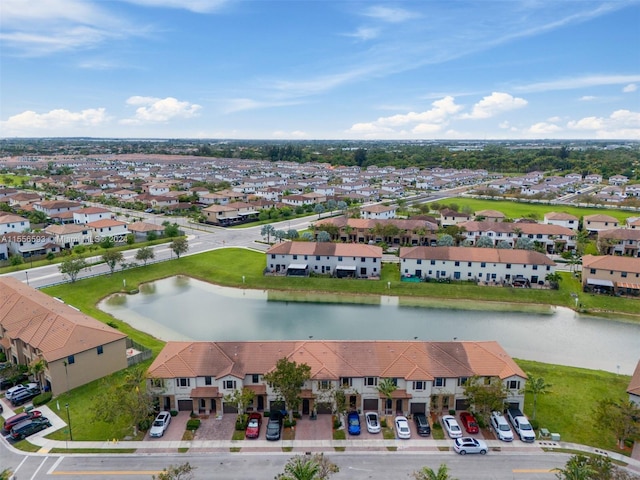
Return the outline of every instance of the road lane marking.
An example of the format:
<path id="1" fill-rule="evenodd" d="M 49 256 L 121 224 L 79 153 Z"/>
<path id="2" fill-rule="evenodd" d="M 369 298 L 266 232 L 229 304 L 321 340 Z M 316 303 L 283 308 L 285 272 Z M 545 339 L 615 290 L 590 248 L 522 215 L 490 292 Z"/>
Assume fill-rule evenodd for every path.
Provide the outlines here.
<path id="1" fill-rule="evenodd" d="M 65 457 L 64 456 L 60 456 L 52 466 L 47 472 L 48 476 L 49 475 L 53 474 L 55 470 Z"/>
<path id="2" fill-rule="evenodd" d="M 40 470 L 43 466 L 46 461 L 47 461 L 48 457 L 45 457 L 41 463 L 35 471 L 31 478 L 31 480 L 35 480 L 37 477 L 37 475 Z"/>
<path id="3" fill-rule="evenodd" d="M 53 475 L 79 475 L 83 476 L 94 475 L 98 476 L 125 475 L 158 475 L 164 471 L 125 471 L 127 470 L 119 471 L 110 471 L 57 471 L 50 474 Z"/>

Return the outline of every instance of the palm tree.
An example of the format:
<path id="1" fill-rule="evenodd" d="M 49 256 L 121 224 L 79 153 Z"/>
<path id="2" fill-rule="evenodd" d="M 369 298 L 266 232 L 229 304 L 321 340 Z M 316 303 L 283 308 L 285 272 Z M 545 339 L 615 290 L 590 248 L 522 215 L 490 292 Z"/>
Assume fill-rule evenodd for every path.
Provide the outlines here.
<path id="1" fill-rule="evenodd" d="M 41 377 L 47 366 L 47 361 L 42 358 L 38 358 L 33 360 L 29 367 L 29 370 L 40 387 L 42 387 Z"/>
<path id="2" fill-rule="evenodd" d="M 387 410 L 391 410 L 392 406 L 392 397 L 393 393 L 397 388 L 396 384 L 394 383 L 392 379 L 388 378 L 384 378 L 378 383 L 377 389 L 381 394 L 385 396 L 386 400 L 385 401 L 385 415 L 387 414 Z"/>
<path id="3" fill-rule="evenodd" d="M 429 467 L 423 467 L 421 470 L 412 472 L 412 475 L 415 480 L 458 480 L 453 477 L 449 475 L 448 468 L 446 464 L 441 464 L 437 471 L 435 471 Z"/>
<path id="4" fill-rule="evenodd" d="M 301 456 L 295 456 L 284 467 L 285 472 L 276 476 L 276 480 L 316 480 L 320 468 L 318 464 L 310 459 L 307 459 Z"/>
<path id="5" fill-rule="evenodd" d="M 559 283 L 562 279 L 561 275 L 557 272 L 551 272 L 546 275 L 545 278 L 549 283 L 551 288 L 557 290 L 559 287 Z"/>
<path id="6" fill-rule="evenodd" d="M 525 392 L 533 395 L 533 401 L 532 420 L 535 420 L 536 414 L 537 396 L 540 395 L 545 394 L 550 392 L 551 384 L 546 383 L 543 377 L 537 377 L 533 375 L 528 375 L 529 377 L 525 388 Z"/>
<path id="7" fill-rule="evenodd" d="M 575 455 L 568 460 L 564 469 L 557 469 L 556 477 L 560 480 L 590 480 L 595 472 L 593 468 L 589 464 L 586 457 L 582 455 Z"/>

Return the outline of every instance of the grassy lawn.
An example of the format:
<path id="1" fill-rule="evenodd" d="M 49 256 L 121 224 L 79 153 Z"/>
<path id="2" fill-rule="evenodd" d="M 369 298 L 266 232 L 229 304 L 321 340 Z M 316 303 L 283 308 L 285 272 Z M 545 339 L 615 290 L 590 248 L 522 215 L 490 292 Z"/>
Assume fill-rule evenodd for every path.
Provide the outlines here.
<path id="1" fill-rule="evenodd" d="M 630 451 L 617 450 L 615 438 L 594 425 L 593 410 L 599 400 L 608 398 L 619 399 L 627 399 L 626 390 L 631 377 L 607 372 L 547 364 L 525 360 L 516 360 L 519 366 L 527 373 L 544 378 L 545 382 L 551 384 L 550 393 L 537 396 L 536 419 L 541 427 L 560 434 L 562 441 L 589 445 L 630 455 Z M 532 418 L 533 400 L 531 394 L 526 394 L 524 414 Z"/>
<path id="2" fill-rule="evenodd" d="M 440 306 L 451 308 L 453 304 L 469 306 L 473 303 L 476 308 L 495 309 L 503 302 L 511 302 L 507 308 L 523 309 L 538 308 L 553 304 L 567 306 L 575 306 L 571 293 L 577 292 L 584 309 L 596 311 L 611 310 L 637 314 L 639 302 L 633 300 L 611 297 L 582 294 L 578 280 L 565 273 L 559 291 L 478 287 L 472 284 L 400 283 L 397 265 L 383 265 L 382 281 L 349 280 L 345 279 L 263 277 L 264 254 L 244 249 L 222 249 L 116 273 L 112 275 L 89 279 L 45 289 L 46 293 L 60 298 L 91 316 L 114 325 L 136 341 L 150 348 L 157 354 L 165 343 L 148 334 L 135 330 L 98 309 L 96 303 L 109 294 L 121 291 L 124 278 L 128 289 L 135 289 L 142 283 L 180 274 L 231 287 L 268 289 L 273 298 L 284 297 L 319 302 L 318 291 L 332 294 L 329 301 L 353 302 L 354 298 L 363 303 L 377 302 L 379 295 L 402 295 L 401 304 Z M 623 397 L 630 378 L 609 373 L 523 361 L 518 361 L 524 370 L 544 377 L 547 382 L 553 384 L 553 393 L 539 398 L 537 418 L 542 426 L 560 434 L 563 440 L 610 449 L 616 448 L 614 440 L 603 436 L 592 424 L 591 412 L 598 398 Z M 133 433 L 128 425 L 111 425 L 94 419 L 91 413 L 94 402 L 99 401 L 103 380 L 98 380 L 62 395 L 49 404 L 55 411 L 57 402 L 61 405 L 60 416 L 64 419 L 66 415 L 64 405 L 69 402 L 74 440 L 120 440 Z M 50 435 L 54 439 L 65 440 L 68 434 L 65 430 Z M 527 397 L 526 412 L 531 413 L 531 399 Z M 385 435 L 395 438 L 392 430 L 387 428 Z M 433 439 L 443 432 L 434 428 Z M 284 430 L 285 438 L 294 433 Z M 125 372 L 117 372 L 114 376 L 121 376 Z M 321 301 L 328 301 L 324 295 Z"/>
<path id="3" fill-rule="evenodd" d="M 543 219 L 545 213 L 552 212 L 562 212 L 571 214 L 579 218 L 585 215 L 602 214 L 608 215 L 616 218 L 623 223 L 625 219 L 631 216 L 638 216 L 633 212 L 628 212 L 617 209 L 579 207 L 568 205 L 553 205 L 539 204 L 502 200 L 490 200 L 459 197 L 444 200 L 438 203 L 445 204 L 456 203 L 461 209 L 468 207 L 474 212 L 482 210 L 496 210 L 505 214 L 507 218 L 519 218 L 535 214 L 537 215 L 539 220 Z"/>

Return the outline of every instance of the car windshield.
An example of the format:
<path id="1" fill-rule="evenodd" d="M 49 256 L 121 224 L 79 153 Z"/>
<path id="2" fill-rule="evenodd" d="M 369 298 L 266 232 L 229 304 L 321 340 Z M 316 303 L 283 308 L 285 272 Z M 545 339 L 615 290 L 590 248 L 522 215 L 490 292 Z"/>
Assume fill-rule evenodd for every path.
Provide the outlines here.
<path id="1" fill-rule="evenodd" d="M 359 420 L 357 418 L 353 417 L 352 416 L 349 420 L 349 424 L 353 426 L 355 426 L 359 424 Z"/>
<path id="2" fill-rule="evenodd" d="M 510 427 L 506 424 L 500 424 L 499 427 L 500 430 L 503 431 L 510 431 Z"/>
<path id="3" fill-rule="evenodd" d="M 473 421 L 469 421 L 468 424 L 471 427 L 477 427 L 478 425 L 477 423 Z"/>
<path id="4" fill-rule="evenodd" d="M 253 419 L 249 421 L 248 426 L 251 427 L 256 427 L 258 426 L 258 422 L 257 419 Z"/>
<path id="5" fill-rule="evenodd" d="M 455 424 L 451 424 L 450 427 L 451 430 L 454 431 L 460 430 L 459 426 Z"/>
<path id="6" fill-rule="evenodd" d="M 377 418 L 373 416 L 369 416 L 368 419 L 369 423 L 374 426 L 377 425 Z"/>
<path id="7" fill-rule="evenodd" d="M 163 425 L 163 421 L 159 420 L 155 420 L 153 424 L 153 426 L 157 426 L 162 427 Z"/>
<path id="8" fill-rule="evenodd" d="M 521 425 L 520 423 L 520 429 L 523 430 L 531 430 L 532 428 L 530 424 L 526 423 L 522 423 Z"/>

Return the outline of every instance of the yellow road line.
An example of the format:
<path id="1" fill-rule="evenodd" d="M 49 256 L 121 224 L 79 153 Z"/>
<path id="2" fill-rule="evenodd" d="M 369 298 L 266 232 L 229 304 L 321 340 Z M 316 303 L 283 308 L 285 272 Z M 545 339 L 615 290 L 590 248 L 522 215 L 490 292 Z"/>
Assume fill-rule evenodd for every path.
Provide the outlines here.
<path id="1" fill-rule="evenodd" d="M 162 471 L 56 471 L 51 473 L 53 475 L 80 475 L 84 476 L 91 475 L 99 475 L 103 476 L 108 475 L 156 475 L 162 473 Z"/>

